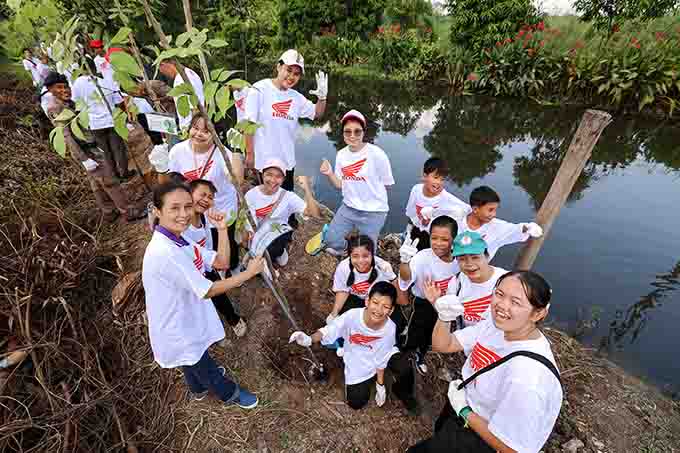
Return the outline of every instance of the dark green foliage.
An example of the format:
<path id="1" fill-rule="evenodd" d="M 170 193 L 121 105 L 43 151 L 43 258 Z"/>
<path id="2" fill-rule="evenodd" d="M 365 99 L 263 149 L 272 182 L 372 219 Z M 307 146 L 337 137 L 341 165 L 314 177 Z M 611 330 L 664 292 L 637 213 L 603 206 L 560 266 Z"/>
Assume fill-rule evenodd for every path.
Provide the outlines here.
<path id="1" fill-rule="evenodd" d="M 609 34 L 613 33 L 624 21 L 634 19 L 643 20 L 647 20 L 663 16 L 678 6 L 678 0 L 575 0 L 574 7 L 581 15 L 581 20 L 592 23 L 594 27 L 600 30 L 607 30 Z"/>

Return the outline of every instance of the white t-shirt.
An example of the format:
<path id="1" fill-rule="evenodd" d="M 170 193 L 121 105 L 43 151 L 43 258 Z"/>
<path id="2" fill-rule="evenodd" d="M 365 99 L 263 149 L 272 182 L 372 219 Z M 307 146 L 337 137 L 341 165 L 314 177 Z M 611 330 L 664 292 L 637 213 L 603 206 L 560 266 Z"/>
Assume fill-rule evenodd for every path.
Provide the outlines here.
<path id="1" fill-rule="evenodd" d="M 110 69 L 110 65 L 103 56 L 97 55 L 94 59 L 95 66 L 98 73 L 104 76 L 105 72 L 109 70 Z"/>
<path id="2" fill-rule="evenodd" d="M 455 294 L 460 287 L 458 294 L 459 300 L 463 303 L 465 310 L 463 317 L 464 323 L 466 327 L 474 324 L 488 318 L 490 314 L 488 311 L 496 283 L 500 277 L 508 272 L 507 270 L 497 267 L 492 266 L 493 273 L 490 279 L 483 283 L 473 283 L 462 271 L 458 275 L 458 281 L 456 285 L 449 285 L 447 294 Z"/>
<path id="3" fill-rule="evenodd" d="M 246 99 L 248 95 L 249 87 L 245 87 L 240 90 L 233 90 L 233 96 L 236 110 L 237 114 L 237 124 L 246 119 Z"/>
<path id="4" fill-rule="evenodd" d="M 204 89 L 202 80 L 197 73 L 189 68 L 185 68 L 186 74 L 201 104 L 205 105 Z M 179 123 L 180 129 L 185 129 L 189 127 L 193 115 L 191 111 L 187 116 L 182 116 L 177 110 L 177 115 L 179 119 Z M 184 83 L 181 75 L 177 74 L 174 80 L 173 88 L 178 86 Z M 190 103 L 190 105 L 192 110 L 199 107 Z M 177 102 L 179 97 L 175 97 L 174 101 L 177 108 Z"/>
<path id="5" fill-rule="evenodd" d="M 371 271 L 364 273 L 360 273 L 354 268 L 352 272 L 354 273 L 354 282 L 351 287 L 347 286 L 347 280 L 350 274 L 350 259 L 349 257 L 341 261 L 336 268 L 334 275 L 333 292 L 346 292 L 356 296 L 362 299 L 366 299 L 370 288 L 373 284 L 382 281 L 391 282 L 397 278 L 392 269 L 392 266 L 386 261 L 379 257 L 375 256 L 375 260 L 377 275 L 375 282 L 369 283 Z"/>
<path id="6" fill-rule="evenodd" d="M 359 152 L 352 152 L 348 146 L 340 150 L 336 156 L 335 169 L 335 174 L 342 182 L 343 203 L 352 208 L 363 211 L 374 212 L 389 212 L 387 193 L 385 186 L 391 185 L 395 183 L 392 173 L 389 159 L 382 149 L 367 142 Z"/>
<path id="7" fill-rule="evenodd" d="M 547 367 L 536 360 L 526 357 L 514 357 L 509 361 L 480 376 L 465 387 L 467 402 L 475 413 L 488 421 L 488 429 L 504 443 L 512 449 L 520 453 L 538 453 L 550 435 L 560 410 L 563 396 L 562 389 L 557 379 Z M 468 356 L 462 371 L 463 379 L 467 379 L 475 372 L 493 363 L 512 352 L 522 350 L 538 353 L 556 365 L 548 340 L 542 335 L 538 340 L 514 341 L 506 341 L 503 332 L 496 327 L 491 318 L 453 333 Z"/>
<path id="8" fill-rule="evenodd" d="M 262 192 L 260 185 L 251 189 L 245 194 L 245 198 L 252 215 L 258 225 L 272 210 L 279 197 L 283 194 L 283 197 L 274 211 L 269 218 L 270 219 L 277 222 L 287 224 L 290 216 L 296 213 L 302 214 L 306 208 L 306 204 L 304 200 L 294 193 L 279 188 L 277 192 L 272 195 L 267 195 Z"/>
<path id="9" fill-rule="evenodd" d="M 72 97 L 74 101 L 81 100 L 87 103 L 91 130 L 96 130 L 109 128 L 113 128 L 113 119 L 102 99 L 100 99 L 96 86 L 91 76 L 83 75 L 77 78 L 72 87 Z M 112 110 L 119 104 L 123 102 L 119 89 L 111 80 L 107 80 L 97 77 L 97 81 Z"/>
<path id="10" fill-rule="evenodd" d="M 31 77 L 35 86 L 39 85 L 40 81 L 39 71 L 38 64 L 40 63 L 38 59 L 34 57 L 29 60 L 24 58 L 22 61 L 23 66 L 25 70 L 31 73 Z"/>
<path id="11" fill-rule="evenodd" d="M 495 218 L 490 222 L 483 225 L 478 229 L 474 230 L 467 225 L 467 216 L 458 221 L 458 234 L 468 231 L 478 232 L 487 244 L 489 256 L 489 260 L 493 259 L 498 250 L 503 246 L 519 242 L 524 242 L 529 238 L 529 234 L 521 232 L 525 224 L 515 224 L 499 219 Z"/>
<path id="12" fill-rule="evenodd" d="M 273 85 L 271 79 L 266 79 L 256 82 L 248 91 L 245 106 L 245 118 L 261 125 L 254 134 L 255 164 L 255 169 L 262 170 L 266 161 L 272 158 L 277 158 L 283 161 L 288 171 L 296 166 L 295 153 L 295 133 L 299 126 L 298 119 L 303 118 L 315 119 L 315 105 L 301 94 L 294 89 L 280 90 Z"/>
<path id="13" fill-rule="evenodd" d="M 224 339 L 224 328 L 212 303 L 204 298 L 213 283 L 203 276 L 204 263 L 213 264 L 217 252 L 210 251 L 191 241 L 187 245 L 179 247 L 177 243 L 160 232 L 155 231 L 146 249 L 143 262 L 142 277 L 145 292 L 146 308 L 149 324 L 149 337 L 156 362 L 164 368 L 194 365 L 212 344 Z"/>
<path id="14" fill-rule="evenodd" d="M 399 286 L 402 291 L 406 291 L 412 285 L 411 291 L 415 297 L 425 299 L 425 293 L 422 285 L 426 280 L 430 279 L 439 287 L 441 295 L 446 295 L 450 286 L 456 286 L 456 279 L 455 275 L 459 272 L 459 267 L 455 259 L 449 263 L 445 262 L 435 255 L 431 248 L 420 251 L 413 257 L 409 263 L 411 274 L 411 281 L 406 281 L 399 278 Z"/>
<path id="15" fill-rule="evenodd" d="M 42 109 L 49 118 L 48 111 L 48 107 L 50 103 L 54 97 L 44 86 L 41 91 L 41 93 L 40 104 Z"/>
<path id="16" fill-rule="evenodd" d="M 212 235 L 210 231 L 210 225 L 206 220 L 201 227 L 194 227 L 193 224 L 190 224 L 187 230 L 183 234 L 184 237 L 188 239 L 209 250 L 213 250 Z"/>
<path id="17" fill-rule="evenodd" d="M 426 207 L 432 207 L 435 211 L 444 213 L 451 208 L 462 208 L 470 211 L 470 206 L 465 203 L 452 194 L 445 190 L 433 197 L 426 197 L 423 192 L 424 184 L 417 184 L 412 189 L 407 203 L 406 212 L 407 216 L 415 227 L 422 231 L 429 232 L 429 225 L 432 219 L 421 216 L 422 209 Z"/>
<path id="18" fill-rule="evenodd" d="M 321 329 L 323 335 L 321 343 L 330 344 L 340 337 L 345 339 L 343 360 L 345 364 L 344 372 L 346 385 L 351 385 L 363 382 L 373 377 L 379 369 L 385 369 L 392 355 L 397 353 L 395 332 L 397 327 L 392 320 L 388 319 L 382 328 L 378 330 L 371 329 L 365 324 L 363 316 L 366 308 L 358 308 L 349 310 Z"/>
<path id="19" fill-rule="evenodd" d="M 201 178 L 212 182 L 217 189 L 214 200 L 215 208 L 229 217 L 232 213 L 236 213 L 238 209 L 238 201 L 235 187 L 232 183 L 225 162 L 219 149 L 215 149 L 211 160 L 207 162 L 210 152 L 195 154 L 192 150 L 190 140 L 185 140 L 172 147 L 169 153 L 169 171 L 182 173 L 189 182 L 198 179 L 204 167 L 208 167 L 205 175 Z M 230 160 L 232 157 L 231 152 L 227 148 L 227 154 Z"/>

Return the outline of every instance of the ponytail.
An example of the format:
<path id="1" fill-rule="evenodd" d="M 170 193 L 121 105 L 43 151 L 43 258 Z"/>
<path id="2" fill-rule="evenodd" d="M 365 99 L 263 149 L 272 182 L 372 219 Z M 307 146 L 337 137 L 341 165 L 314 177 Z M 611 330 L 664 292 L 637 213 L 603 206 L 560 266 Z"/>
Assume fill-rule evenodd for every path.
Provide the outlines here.
<path id="1" fill-rule="evenodd" d="M 374 251 L 375 249 L 373 240 L 366 235 L 359 234 L 355 232 L 352 232 L 346 237 L 347 245 L 346 251 L 349 258 L 349 267 L 350 271 L 346 282 L 346 286 L 351 287 L 354 283 L 355 278 L 354 273 L 354 267 L 351 258 L 351 254 L 354 249 L 358 247 L 364 247 L 371 252 L 371 272 L 368 279 L 369 283 L 373 283 L 378 277 L 378 273 L 376 267 L 376 260 Z"/>

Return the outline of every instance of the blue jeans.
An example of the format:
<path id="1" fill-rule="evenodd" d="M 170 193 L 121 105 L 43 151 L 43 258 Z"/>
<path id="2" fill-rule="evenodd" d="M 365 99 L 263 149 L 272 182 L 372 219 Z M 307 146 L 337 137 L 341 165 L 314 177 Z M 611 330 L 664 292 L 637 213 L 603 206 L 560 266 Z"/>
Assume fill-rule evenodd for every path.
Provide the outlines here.
<path id="1" fill-rule="evenodd" d="M 386 220 L 387 212 L 376 212 L 362 211 L 349 207 L 343 203 L 337 211 L 330 224 L 325 238 L 325 242 L 327 246 L 337 251 L 345 250 L 346 246 L 346 237 L 355 227 L 361 234 L 369 236 L 373 240 L 376 247 L 378 238 Z"/>
<path id="2" fill-rule="evenodd" d="M 191 392 L 196 394 L 211 390 L 221 401 L 228 402 L 238 399 L 239 391 L 238 385 L 231 380 L 227 375 L 223 376 L 214 360 L 210 356 L 208 350 L 206 350 L 200 360 L 194 365 L 181 367 L 187 384 Z"/>

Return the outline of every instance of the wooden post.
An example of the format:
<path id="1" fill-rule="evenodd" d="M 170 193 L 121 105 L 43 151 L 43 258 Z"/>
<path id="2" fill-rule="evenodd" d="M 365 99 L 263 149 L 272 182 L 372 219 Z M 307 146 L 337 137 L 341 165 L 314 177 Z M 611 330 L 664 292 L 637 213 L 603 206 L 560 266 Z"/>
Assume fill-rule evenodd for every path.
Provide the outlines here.
<path id="1" fill-rule="evenodd" d="M 536 216 L 536 222 L 542 226 L 544 233 L 542 237 L 530 240 L 521 250 L 515 262 L 514 269 L 530 270 L 554 222 L 567 199 L 591 154 L 593 149 L 605 127 L 612 121 L 611 115 L 605 112 L 596 110 L 587 110 L 583 116 L 581 122 L 562 162 L 549 191 Z"/>

